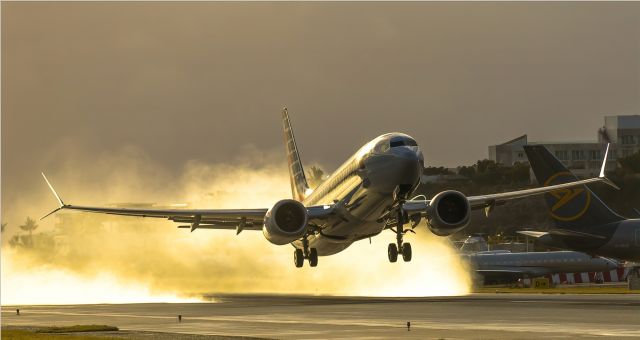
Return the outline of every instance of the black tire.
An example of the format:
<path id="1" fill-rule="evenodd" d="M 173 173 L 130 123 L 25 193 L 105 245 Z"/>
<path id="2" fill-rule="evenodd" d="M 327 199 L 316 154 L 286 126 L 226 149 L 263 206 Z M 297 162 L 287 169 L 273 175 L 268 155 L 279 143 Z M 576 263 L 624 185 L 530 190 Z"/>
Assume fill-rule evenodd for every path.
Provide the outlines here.
<path id="1" fill-rule="evenodd" d="M 391 243 L 388 246 L 388 258 L 391 263 L 395 263 L 397 261 L 398 255 L 398 249 L 396 245 L 397 244 Z"/>
<path id="2" fill-rule="evenodd" d="M 310 249 L 309 258 L 309 265 L 312 267 L 316 267 L 318 263 L 318 256 L 316 248 L 312 248 Z"/>
<path id="3" fill-rule="evenodd" d="M 301 268 L 303 266 L 304 260 L 304 255 L 302 250 L 300 249 L 295 249 L 294 254 L 294 263 L 297 268 Z"/>
<path id="4" fill-rule="evenodd" d="M 412 257 L 412 249 L 410 243 L 403 243 L 402 248 L 402 257 L 405 262 L 407 262 L 411 261 Z"/>

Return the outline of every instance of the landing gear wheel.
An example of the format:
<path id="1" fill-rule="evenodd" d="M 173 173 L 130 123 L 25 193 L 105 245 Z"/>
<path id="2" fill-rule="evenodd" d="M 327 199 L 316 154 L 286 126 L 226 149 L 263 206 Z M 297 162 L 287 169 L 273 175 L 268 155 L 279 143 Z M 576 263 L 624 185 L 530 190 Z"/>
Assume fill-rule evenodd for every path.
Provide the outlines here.
<path id="1" fill-rule="evenodd" d="M 395 263 L 397 261 L 398 255 L 398 249 L 396 245 L 397 244 L 391 243 L 388 246 L 388 258 L 391 263 Z"/>
<path id="2" fill-rule="evenodd" d="M 309 254 L 309 265 L 312 267 L 316 267 L 318 263 L 318 256 L 316 248 L 311 248 Z"/>
<path id="3" fill-rule="evenodd" d="M 411 261 L 412 255 L 412 251 L 410 243 L 403 243 L 401 251 L 402 253 L 402 257 L 405 262 L 407 262 Z"/>
<path id="4" fill-rule="evenodd" d="M 294 254 L 294 263 L 297 268 L 301 268 L 303 266 L 304 260 L 304 255 L 302 249 L 295 249 Z"/>

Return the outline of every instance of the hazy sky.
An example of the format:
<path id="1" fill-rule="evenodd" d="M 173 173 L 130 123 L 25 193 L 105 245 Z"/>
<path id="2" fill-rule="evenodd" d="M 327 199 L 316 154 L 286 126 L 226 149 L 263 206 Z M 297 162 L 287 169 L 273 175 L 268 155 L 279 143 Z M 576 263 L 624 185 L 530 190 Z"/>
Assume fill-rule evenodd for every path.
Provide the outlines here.
<path id="1" fill-rule="evenodd" d="M 281 152 L 283 160 L 280 107 L 288 105 L 304 163 L 317 162 L 331 170 L 368 140 L 384 132 L 401 131 L 413 135 L 424 148 L 427 164 L 453 166 L 487 157 L 487 146 L 527 133 L 532 140 L 594 139 L 605 114 L 640 114 L 640 3 L 167 3 L 136 2 L 78 3 L 2 2 L 2 173 L 3 199 L 42 185 L 38 172 L 56 167 L 58 160 L 80 154 L 90 163 L 92 155 L 133 146 L 167 169 L 178 172 L 186 161 L 195 160 L 212 163 L 233 161 L 237 153 L 253 148 L 270 153 Z"/>

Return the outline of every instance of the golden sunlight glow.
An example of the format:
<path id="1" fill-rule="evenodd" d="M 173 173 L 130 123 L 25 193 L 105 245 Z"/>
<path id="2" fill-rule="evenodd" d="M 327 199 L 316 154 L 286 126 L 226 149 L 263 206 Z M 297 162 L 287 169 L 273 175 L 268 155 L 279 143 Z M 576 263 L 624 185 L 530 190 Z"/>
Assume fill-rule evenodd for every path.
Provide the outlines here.
<path id="1" fill-rule="evenodd" d="M 16 268 L 13 259 L 16 254 L 7 250 L 2 253 L 1 263 L 2 267 L 2 284 L 0 288 L 2 305 L 53 304 L 90 304 L 115 303 L 190 302 L 199 302 L 200 300 L 196 298 L 179 297 L 170 293 L 153 293 L 140 282 L 132 283 L 126 283 L 110 274 L 104 273 L 91 277 L 83 277 L 63 269 L 47 268 L 32 268 L 28 270 L 23 270 Z"/>

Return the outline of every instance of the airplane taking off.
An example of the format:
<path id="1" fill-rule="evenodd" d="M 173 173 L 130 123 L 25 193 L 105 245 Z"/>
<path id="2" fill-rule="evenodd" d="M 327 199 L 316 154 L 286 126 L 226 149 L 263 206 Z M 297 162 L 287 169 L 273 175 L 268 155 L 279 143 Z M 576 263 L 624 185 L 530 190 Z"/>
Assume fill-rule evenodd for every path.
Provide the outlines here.
<path id="1" fill-rule="evenodd" d="M 554 248 L 575 250 L 591 254 L 636 262 L 640 261 L 640 219 L 627 219 L 614 212 L 597 196 L 586 186 L 582 186 L 550 192 L 544 196 L 555 227 L 547 232 L 533 231 L 518 231 L 524 235 L 534 237 L 537 241 Z M 542 145 L 523 146 L 533 171 L 539 183 L 543 185 L 552 185 L 578 180 L 571 172 Z M 603 172 L 599 176 L 605 176 Z"/>
<path id="2" fill-rule="evenodd" d="M 128 216 L 163 218 L 179 223 L 187 223 L 178 228 L 199 229 L 235 229 L 237 233 L 247 230 L 261 230 L 268 241 L 276 245 L 292 244 L 294 248 L 294 262 L 296 267 L 302 267 L 306 258 L 312 268 L 318 265 L 318 256 L 333 255 L 345 249 L 354 242 L 373 237 L 388 229 L 396 233 L 396 242 L 388 245 L 388 260 L 396 263 L 399 253 L 407 263 L 412 257 L 411 244 L 404 242 L 405 233 L 412 231 L 424 217 L 429 228 L 435 235 L 448 236 L 462 229 L 469 223 L 471 210 L 484 209 L 487 216 L 496 205 L 502 205 L 508 200 L 599 182 L 612 183 L 604 176 L 538 188 L 502 193 L 468 197 L 458 191 L 448 190 L 439 193 L 429 200 L 422 196 L 410 197 L 419 185 L 424 165 L 423 153 L 414 138 L 402 133 L 387 133 L 372 140 L 363 146 L 313 191 L 308 186 L 291 125 L 288 112 L 284 107 L 282 114 L 285 142 L 293 199 L 282 199 L 269 209 L 178 209 L 174 210 L 94 207 L 65 204 L 44 175 L 45 180 L 58 201 L 59 207 L 44 217 L 63 209 Z M 403 228 L 410 221 L 411 229 Z"/>

